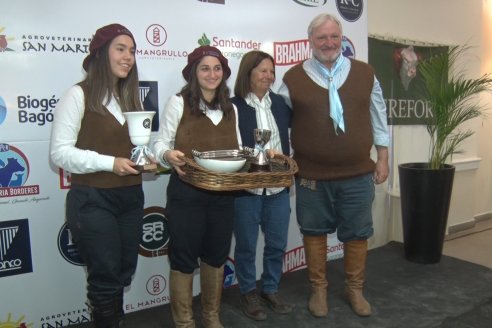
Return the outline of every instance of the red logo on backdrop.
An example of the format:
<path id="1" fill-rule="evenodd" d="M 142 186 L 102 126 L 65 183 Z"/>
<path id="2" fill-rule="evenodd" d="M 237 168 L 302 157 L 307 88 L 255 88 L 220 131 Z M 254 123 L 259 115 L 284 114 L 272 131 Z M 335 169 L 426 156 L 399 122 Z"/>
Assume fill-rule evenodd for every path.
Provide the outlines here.
<path id="1" fill-rule="evenodd" d="M 281 66 L 290 65 L 294 65 L 299 63 L 311 57 L 311 51 L 308 39 L 300 40 L 281 42 L 274 42 L 274 56 L 275 64 Z"/>
<path id="2" fill-rule="evenodd" d="M 299 40 L 280 42 L 274 42 L 274 56 L 275 64 L 280 66 L 293 65 L 297 64 L 312 57 L 312 53 L 308 39 L 302 39 L 304 40 Z M 344 36 L 343 35 L 341 44 L 342 50 L 342 54 L 346 57 L 351 58 L 355 58 L 355 48 L 351 40 Z"/>
<path id="3" fill-rule="evenodd" d="M 59 168 L 60 184 L 60 189 L 70 189 L 71 183 L 71 176 L 70 172 L 66 171 L 61 168 Z"/>

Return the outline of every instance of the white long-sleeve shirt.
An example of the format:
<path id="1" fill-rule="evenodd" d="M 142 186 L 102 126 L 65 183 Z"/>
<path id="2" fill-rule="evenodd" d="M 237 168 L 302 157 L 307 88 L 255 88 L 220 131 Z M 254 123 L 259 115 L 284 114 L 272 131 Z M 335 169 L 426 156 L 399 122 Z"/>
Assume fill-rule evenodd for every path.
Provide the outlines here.
<path id="1" fill-rule="evenodd" d="M 160 118 L 160 124 L 158 133 L 153 142 L 153 147 L 154 153 L 162 165 L 169 168 L 170 166 L 164 159 L 164 155 L 165 151 L 174 149 L 176 132 L 183 114 L 184 101 L 181 95 L 172 95 L 169 99 Z M 220 110 L 206 110 L 205 115 L 216 125 L 218 125 L 222 119 L 224 113 Z M 237 108 L 234 106 L 234 113 L 236 117 L 236 130 L 239 146 L 242 147 L 242 140 L 240 134 L 238 122 Z"/>
<path id="2" fill-rule="evenodd" d="M 53 163 L 58 166 L 72 173 L 81 174 L 103 171 L 112 172 L 115 158 L 112 156 L 98 153 L 94 151 L 75 148 L 85 109 L 84 92 L 80 86 L 76 85 L 67 90 L 54 109 L 54 119 L 52 125 L 52 129 L 50 145 L 50 156 Z M 126 121 L 119 105 L 113 97 L 110 102 L 106 107 L 111 114 L 116 118 L 122 126 Z M 97 137 L 97 131 L 94 131 L 94 137 Z"/>

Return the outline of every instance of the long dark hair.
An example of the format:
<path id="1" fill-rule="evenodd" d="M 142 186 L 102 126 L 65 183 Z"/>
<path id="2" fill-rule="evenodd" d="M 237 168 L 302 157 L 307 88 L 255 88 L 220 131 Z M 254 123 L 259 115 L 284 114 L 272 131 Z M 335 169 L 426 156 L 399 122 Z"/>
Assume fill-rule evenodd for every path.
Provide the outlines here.
<path id="1" fill-rule="evenodd" d="M 249 52 L 244 55 L 241 61 L 236 79 L 234 90 L 235 95 L 244 99 L 248 94 L 251 90 L 251 74 L 254 68 L 256 68 L 264 59 L 268 59 L 272 62 L 275 73 L 275 65 L 273 57 L 269 54 L 258 50 L 254 50 Z"/>
<path id="2" fill-rule="evenodd" d="M 104 106 L 108 105 L 114 92 L 114 76 L 110 65 L 109 54 L 110 41 L 105 44 L 92 59 L 85 78 L 81 83 L 85 88 L 86 91 L 85 96 L 86 106 L 89 110 L 100 114 L 105 115 Z M 138 71 L 136 61 L 127 77 L 122 79 L 119 79 L 116 86 L 119 97 L 119 102 L 122 112 L 142 110 L 142 106 L 139 95 L 139 90 Z"/>
<path id="3" fill-rule="evenodd" d="M 189 82 L 183 87 L 179 93 L 190 105 L 192 115 L 203 115 L 203 113 L 200 109 L 200 100 L 204 101 L 206 105 L 210 107 L 210 109 L 219 109 L 223 111 L 224 117 L 229 118 L 233 110 L 233 106 L 230 100 L 230 91 L 226 83 L 226 79 L 223 78 L 219 85 L 215 91 L 215 95 L 211 102 L 205 100 L 201 91 L 196 73 L 197 68 L 201 60 L 199 60 L 192 65 Z"/>

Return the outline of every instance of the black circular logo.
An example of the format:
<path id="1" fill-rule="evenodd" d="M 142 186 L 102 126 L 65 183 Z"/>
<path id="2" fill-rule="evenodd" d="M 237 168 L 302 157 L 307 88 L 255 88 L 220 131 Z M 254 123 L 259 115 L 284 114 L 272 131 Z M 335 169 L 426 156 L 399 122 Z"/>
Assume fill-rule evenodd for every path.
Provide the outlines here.
<path id="1" fill-rule="evenodd" d="M 337 8 L 341 16 L 346 20 L 350 22 L 352 22 L 356 21 L 360 18 L 363 11 L 363 0 L 337 0 L 336 2 Z"/>

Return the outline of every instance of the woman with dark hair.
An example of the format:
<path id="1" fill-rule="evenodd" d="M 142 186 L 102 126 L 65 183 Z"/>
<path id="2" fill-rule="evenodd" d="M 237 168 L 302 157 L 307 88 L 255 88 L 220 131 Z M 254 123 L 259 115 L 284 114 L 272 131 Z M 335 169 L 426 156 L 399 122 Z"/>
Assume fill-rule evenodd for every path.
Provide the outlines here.
<path id="1" fill-rule="evenodd" d="M 290 209 L 289 188 L 262 188 L 242 192 L 235 200 L 234 232 L 236 243 L 235 249 L 236 273 L 241 294 L 241 304 L 244 314 L 254 320 L 265 320 L 267 316 L 261 305 L 260 299 L 276 313 L 285 314 L 291 312 L 292 306 L 284 302 L 278 295 L 278 289 L 282 271 L 284 253 L 287 244 Z M 273 57 L 263 51 L 251 51 L 242 58 L 234 89 L 236 95 L 231 101 L 237 106 L 239 121 L 239 125 L 243 146 L 254 147 L 255 143 L 253 132 L 255 128 L 272 130 L 271 137 L 265 147 L 276 153 L 282 153 L 286 155 L 290 154 L 289 135 L 289 130 L 291 112 L 282 97 L 274 93 L 269 89 L 275 80 L 275 69 Z M 256 289 L 256 275 L 255 258 L 260 226 L 264 234 L 265 244 L 263 252 L 263 272 L 261 276 L 261 290 L 259 299 Z"/>
<path id="2" fill-rule="evenodd" d="M 136 43 L 131 32 L 120 24 L 111 24 L 98 29 L 89 46 L 89 53 L 83 62 L 83 68 L 87 73 L 85 79 L 68 90 L 58 103 L 55 110 L 50 147 L 50 155 L 53 163 L 71 173 L 71 187 L 66 199 L 66 219 L 81 256 L 87 266 L 87 298 L 96 327 L 119 327 L 123 314 L 123 289 L 130 284 L 137 265 L 138 249 L 141 237 L 144 199 L 141 176 L 129 156 L 133 147 L 129 137 L 128 128 L 123 112 L 142 110 L 138 89 L 138 73 L 135 58 Z"/>
<path id="3" fill-rule="evenodd" d="M 162 114 L 158 135 L 154 141 L 155 154 L 164 166 L 173 168 L 167 188 L 167 202 L 166 207 L 169 223 L 170 241 L 169 245 L 171 310 L 176 327 L 195 327 L 192 309 L 193 272 L 200 267 L 201 298 L 202 306 L 202 324 L 208 328 L 223 327 L 219 318 L 220 303 L 222 291 L 224 266 L 229 253 L 232 235 L 234 208 L 234 198 L 231 192 L 215 192 L 197 188 L 182 181 L 178 176 L 184 174 L 181 166 L 185 164 L 183 156 L 192 157 L 191 149 L 201 151 L 238 149 L 240 142 L 235 109 L 229 98 L 229 90 L 225 82 L 231 73 L 227 60 L 217 48 L 209 46 L 200 46 L 188 55 L 188 63 L 182 72 L 187 83 L 177 95 L 171 96 Z"/>

